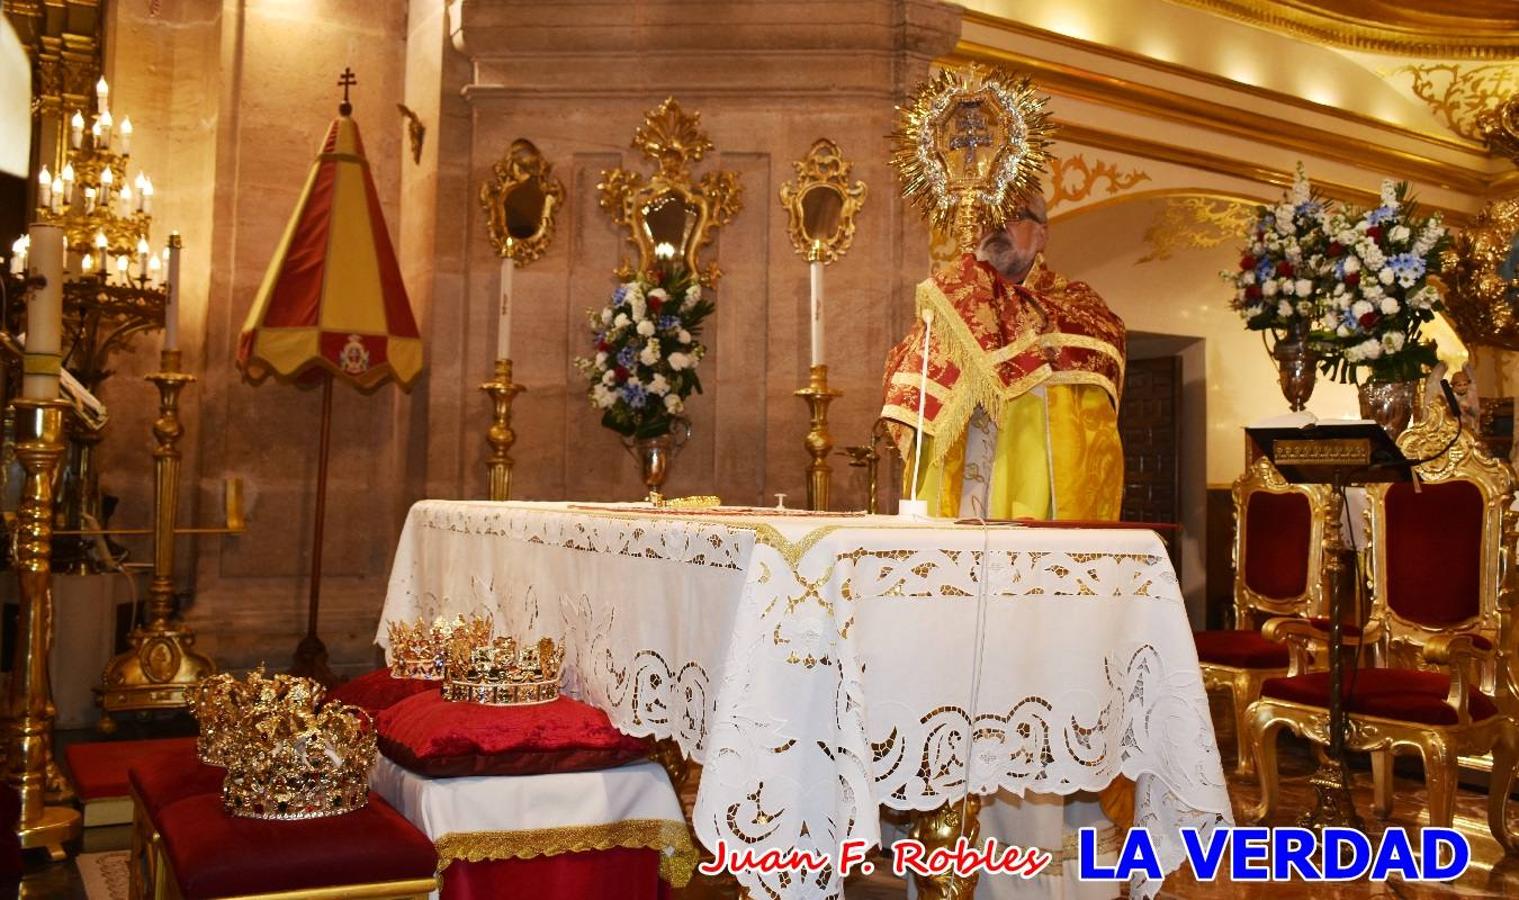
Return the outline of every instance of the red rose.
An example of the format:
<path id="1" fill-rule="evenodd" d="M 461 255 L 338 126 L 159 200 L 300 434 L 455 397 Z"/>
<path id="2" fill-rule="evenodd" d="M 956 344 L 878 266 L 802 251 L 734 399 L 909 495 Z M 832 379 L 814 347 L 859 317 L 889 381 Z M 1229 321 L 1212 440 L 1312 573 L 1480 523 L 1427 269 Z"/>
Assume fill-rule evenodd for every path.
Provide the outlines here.
<path id="1" fill-rule="evenodd" d="M 599 352 L 610 352 L 612 345 L 605 340 L 601 340 L 596 347 Z"/>
<path id="2" fill-rule="evenodd" d="M 1382 236 L 1382 228 L 1379 226 L 1371 226 L 1367 232 L 1367 236 L 1373 240 L 1380 240 Z"/>
<path id="3" fill-rule="evenodd" d="M 1344 282 L 1348 288 L 1354 288 L 1358 285 L 1360 278 L 1359 272 L 1355 273 L 1350 273 L 1344 277 Z"/>
<path id="4" fill-rule="evenodd" d="M 613 371 L 617 381 L 625 381 L 627 378 L 629 373 L 623 366 L 616 366 Z"/>
<path id="5" fill-rule="evenodd" d="M 1254 269 L 1256 265 L 1256 259 L 1252 256 L 1246 255 L 1241 258 L 1239 266 L 1242 271 L 1249 271 Z"/>
<path id="6" fill-rule="evenodd" d="M 1327 252 L 1329 256 L 1339 256 L 1345 251 L 1342 245 L 1336 242 L 1331 242 L 1328 247 Z"/>
<path id="7" fill-rule="evenodd" d="M 651 296 L 646 298 L 647 300 L 647 306 L 650 312 L 658 313 L 664 301 L 660 298 Z"/>
<path id="8" fill-rule="evenodd" d="M 1261 295 L 1261 288 L 1257 285 L 1251 285 L 1246 288 L 1246 297 L 1252 300 L 1259 299 Z"/>
<path id="9" fill-rule="evenodd" d="M 1369 329 L 1375 326 L 1381 317 L 1379 313 L 1373 311 L 1363 315 L 1357 320 L 1363 329 Z"/>
<path id="10" fill-rule="evenodd" d="M 1278 262 L 1276 269 L 1278 277 L 1291 277 L 1294 273 L 1294 269 L 1292 265 L 1289 261 L 1283 260 Z"/>

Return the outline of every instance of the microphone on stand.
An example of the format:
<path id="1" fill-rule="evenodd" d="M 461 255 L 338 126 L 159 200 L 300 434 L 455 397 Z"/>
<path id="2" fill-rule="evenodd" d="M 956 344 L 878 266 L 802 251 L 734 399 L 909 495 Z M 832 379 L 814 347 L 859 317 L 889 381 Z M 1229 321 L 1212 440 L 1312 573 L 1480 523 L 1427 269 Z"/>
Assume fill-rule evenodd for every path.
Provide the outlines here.
<path id="1" fill-rule="evenodd" d="M 1448 407 L 1459 428 L 1462 421 L 1462 412 L 1458 398 L 1449 380 L 1442 378 L 1440 382 L 1441 388 Z"/>

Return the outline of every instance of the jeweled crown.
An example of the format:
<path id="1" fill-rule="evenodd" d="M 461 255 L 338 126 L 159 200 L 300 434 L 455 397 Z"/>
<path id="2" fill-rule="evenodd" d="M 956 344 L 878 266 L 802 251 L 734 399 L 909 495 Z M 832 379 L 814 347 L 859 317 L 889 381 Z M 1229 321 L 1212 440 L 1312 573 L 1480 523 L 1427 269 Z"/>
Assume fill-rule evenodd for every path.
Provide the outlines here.
<path id="1" fill-rule="evenodd" d="M 540 638 L 535 644 L 519 646 L 512 637 L 498 637 L 486 644 L 472 644 L 457 638 L 449 643 L 448 672 L 442 691 L 444 699 L 500 706 L 537 704 L 552 701 L 559 696 L 561 670 L 564 652 L 551 638 Z"/>
<path id="2" fill-rule="evenodd" d="M 461 615 L 451 620 L 439 616 L 429 624 L 423 619 L 415 622 L 389 622 L 388 629 L 391 656 L 390 671 L 395 678 L 427 680 L 443 680 L 446 674 L 449 643 L 456 637 L 473 645 L 482 645 L 490 641 L 493 626 L 490 615 L 465 617 Z"/>
<path id="3" fill-rule="evenodd" d="M 376 733 L 369 715 L 361 708 L 331 701 L 315 709 L 292 701 L 259 706 L 237 724 L 238 740 L 230 746 L 222 794 L 224 808 L 234 816 L 259 819 L 294 820 L 338 815 L 359 809 L 367 805 L 370 772 L 376 757 Z"/>
<path id="4" fill-rule="evenodd" d="M 314 709 L 324 700 L 325 690 L 319 683 L 309 678 L 280 674 L 267 677 L 262 664 L 241 679 L 229 673 L 208 676 L 189 690 L 190 710 L 198 722 L 197 753 L 203 764 L 226 767 L 231 748 L 243 739 L 239 723 L 255 711 L 278 705 Z"/>

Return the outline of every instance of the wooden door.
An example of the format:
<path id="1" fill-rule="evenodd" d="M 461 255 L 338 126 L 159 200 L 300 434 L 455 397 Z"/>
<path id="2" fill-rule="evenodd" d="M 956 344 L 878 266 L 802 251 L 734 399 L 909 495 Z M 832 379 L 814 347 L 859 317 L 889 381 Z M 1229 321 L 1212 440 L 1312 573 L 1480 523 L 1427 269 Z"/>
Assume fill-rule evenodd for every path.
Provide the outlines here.
<path id="1" fill-rule="evenodd" d="M 1181 359 L 1174 356 L 1128 361 L 1119 417 L 1119 427 L 1125 462 L 1125 487 L 1121 511 L 1122 520 L 1180 523 L 1179 459 L 1180 441 Z M 1178 532 L 1165 534 L 1174 565 L 1179 565 Z"/>

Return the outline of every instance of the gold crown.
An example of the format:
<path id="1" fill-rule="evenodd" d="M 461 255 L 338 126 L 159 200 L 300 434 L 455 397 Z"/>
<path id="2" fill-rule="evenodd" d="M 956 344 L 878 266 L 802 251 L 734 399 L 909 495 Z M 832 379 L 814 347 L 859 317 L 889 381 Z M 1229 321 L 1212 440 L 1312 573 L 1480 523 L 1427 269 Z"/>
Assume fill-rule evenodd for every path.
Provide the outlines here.
<path id="1" fill-rule="evenodd" d="M 267 677 L 262 664 L 242 679 L 228 673 L 209 676 L 192 687 L 189 692 L 190 709 L 199 724 L 196 753 L 204 764 L 226 767 L 231 750 L 241 738 L 240 721 L 259 710 L 283 703 L 314 710 L 324 698 L 326 690 L 317 682 L 308 678 L 279 674 Z"/>
<path id="2" fill-rule="evenodd" d="M 519 647 L 512 637 L 497 637 L 488 644 L 472 644 L 457 638 L 449 644 L 448 674 L 442 690 L 444 699 L 500 706 L 537 704 L 555 700 L 559 695 L 559 682 L 564 650 L 550 638 L 540 638 L 535 645 Z"/>
<path id="3" fill-rule="evenodd" d="M 891 161 L 900 178 L 904 197 L 926 214 L 935 229 L 953 234 L 961 252 L 972 252 L 983 232 L 1002 225 L 1020 201 L 1038 189 L 1038 181 L 1048 161 L 1052 130 L 1045 99 L 1037 96 L 1030 80 L 1003 69 L 972 64 L 961 68 L 944 68 L 919 86 L 908 106 L 900 108 L 897 129 L 892 133 L 893 153 Z"/>
<path id="4" fill-rule="evenodd" d="M 492 621 L 490 616 L 479 617 L 472 615 L 467 619 L 461 615 L 450 621 L 440 615 L 429 625 L 422 619 L 414 623 L 402 622 L 389 622 L 388 629 L 391 657 L 390 672 L 396 678 L 427 680 L 441 680 L 445 677 L 449 643 L 456 637 L 473 645 L 485 644 L 491 639 Z"/>
<path id="5" fill-rule="evenodd" d="M 376 733 L 369 715 L 361 708 L 332 701 L 314 709 L 298 702 L 281 702 L 259 707 L 239 722 L 237 743 L 231 745 L 222 792 L 223 807 L 234 816 L 270 820 L 296 820 L 338 815 L 359 809 L 367 805 L 370 770 L 376 758 Z"/>

